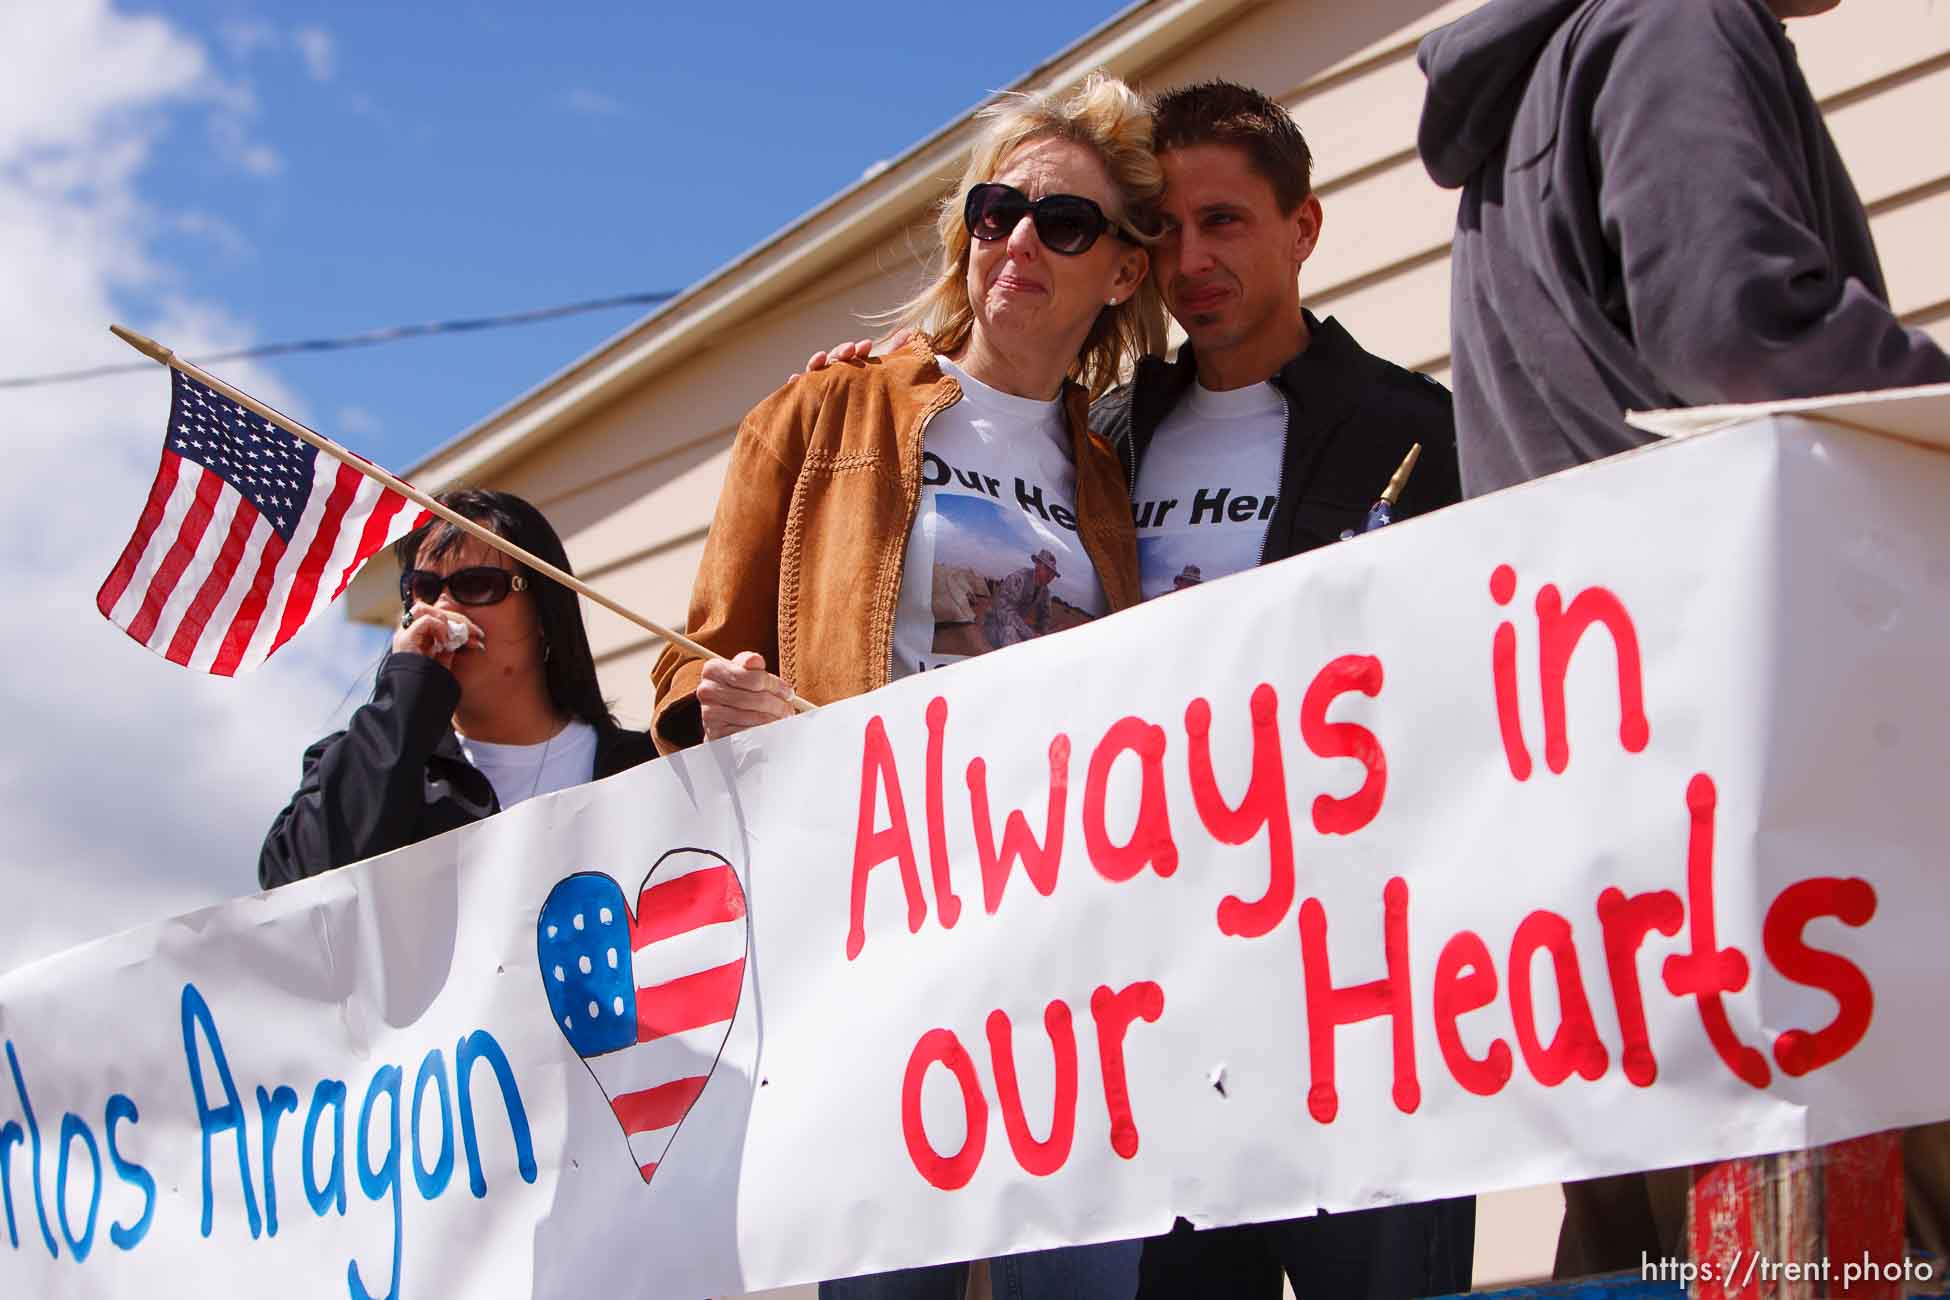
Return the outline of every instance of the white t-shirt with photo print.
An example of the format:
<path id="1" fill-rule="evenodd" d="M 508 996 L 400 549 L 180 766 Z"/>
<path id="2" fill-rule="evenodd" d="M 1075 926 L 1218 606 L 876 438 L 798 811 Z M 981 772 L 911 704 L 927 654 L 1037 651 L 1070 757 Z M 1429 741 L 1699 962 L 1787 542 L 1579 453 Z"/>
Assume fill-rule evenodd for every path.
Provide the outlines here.
<path id="1" fill-rule="evenodd" d="M 1145 599 L 1252 568 L 1260 562 L 1268 526 L 1276 506 L 1286 421 L 1285 397 L 1269 382 L 1226 391 L 1212 391 L 1195 382 L 1154 433 L 1138 475 L 1133 509 L 1138 539 L 1141 591 Z"/>
<path id="2" fill-rule="evenodd" d="M 963 399 L 934 416 L 924 435 L 921 496 L 908 541 L 894 636 L 892 676 L 899 678 L 1099 617 L 1108 609 L 1102 586 L 1076 531 L 1073 449 L 1060 401 L 1040 401 L 1007 394 L 978 381 L 944 358 L 939 366 L 960 385 Z"/>

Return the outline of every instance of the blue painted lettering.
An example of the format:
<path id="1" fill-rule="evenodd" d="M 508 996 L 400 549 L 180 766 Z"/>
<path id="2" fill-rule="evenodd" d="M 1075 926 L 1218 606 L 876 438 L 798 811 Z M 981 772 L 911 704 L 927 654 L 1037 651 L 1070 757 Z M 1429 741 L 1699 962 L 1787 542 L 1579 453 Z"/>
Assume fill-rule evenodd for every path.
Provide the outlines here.
<path id="1" fill-rule="evenodd" d="M 516 1151 L 518 1169 L 524 1181 L 532 1184 L 536 1180 L 537 1172 L 528 1120 L 512 1069 L 503 1050 L 493 1036 L 482 1028 L 457 1041 L 455 1066 L 458 1103 L 464 1148 L 468 1159 L 470 1188 L 476 1198 L 486 1196 L 486 1181 L 480 1162 L 471 1093 L 472 1069 L 477 1060 L 484 1060 L 490 1065 L 498 1081 Z"/>
<path id="2" fill-rule="evenodd" d="M 261 1236 L 262 1225 L 248 1162 L 247 1116 L 240 1099 L 207 1003 L 194 983 L 184 983 L 181 999 L 181 1020 L 186 1065 L 196 1106 L 202 1139 L 202 1236 L 209 1237 L 213 1226 L 213 1189 L 212 1140 L 220 1133 L 234 1130 L 239 1179 L 252 1238 Z M 196 1037 L 200 1029 L 226 1100 L 222 1106 L 211 1108 Z"/>
<path id="3" fill-rule="evenodd" d="M 109 1234 L 111 1242 L 121 1250 L 130 1251 L 146 1237 L 152 1222 L 156 1205 L 156 1184 L 153 1177 L 144 1167 L 125 1158 L 119 1149 L 117 1139 L 117 1124 L 125 1120 L 132 1125 L 140 1121 L 134 1100 L 120 1093 L 111 1096 L 105 1109 L 105 1126 L 110 1160 L 119 1179 L 140 1190 L 144 1197 L 144 1209 L 133 1227 L 124 1227 L 119 1221 L 111 1223 Z"/>
<path id="4" fill-rule="evenodd" d="M 42 1149 L 40 1133 L 12 1041 L 8 1039 L 5 1048 L 10 1070 L 26 1123 L 31 1154 L 31 1170 L 36 1210 L 44 1242 L 52 1257 L 59 1258 L 59 1251 L 46 1215 L 42 1190 Z"/>
<path id="5" fill-rule="evenodd" d="M 262 1129 L 262 1162 L 266 1235 L 274 1238 L 278 1231 L 278 1222 L 274 1159 L 274 1150 L 279 1124 L 283 1114 L 297 1112 L 298 1098 L 294 1089 L 287 1085 L 281 1085 L 269 1093 L 261 1084 L 256 1091 Z"/>
<path id="6" fill-rule="evenodd" d="M 411 1117 L 413 1139 L 415 1180 L 423 1199 L 431 1201 L 441 1195 L 449 1185 L 455 1161 L 452 1107 L 445 1072 L 444 1054 L 437 1048 L 428 1052 L 418 1073 L 414 1087 Z M 432 1168 L 427 1169 L 422 1156 L 422 1104 L 429 1081 L 437 1087 L 441 1130 L 439 1155 Z"/>
<path id="7" fill-rule="evenodd" d="M 415 1076 L 408 1109 L 403 1066 L 380 1064 L 370 1078 L 356 1121 L 356 1150 L 347 1146 L 349 1087 L 339 1079 L 319 1079 L 312 1087 L 298 1160 L 303 1190 L 314 1217 L 347 1216 L 349 1173 L 371 1204 L 391 1204 L 390 1267 L 383 1290 L 370 1287 L 357 1257 L 347 1259 L 346 1280 L 351 1300 L 398 1300 L 403 1276 L 405 1179 L 409 1168 L 422 1201 L 435 1201 L 454 1186 L 462 1151 L 473 1196 L 486 1197 L 487 1181 L 475 1106 L 476 1065 L 486 1065 L 497 1089 L 517 1172 L 530 1185 L 539 1178 L 531 1127 L 512 1063 L 493 1033 L 479 1028 L 455 1041 L 452 1075 L 443 1048 L 426 1051 Z M 118 1251 L 131 1251 L 148 1237 L 157 1217 L 159 1185 L 155 1173 L 129 1156 L 129 1132 L 141 1119 L 135 1099 L 119 1092 L 109 1095 L 100 1132 L 78 1113 L 62 1114 L 51 1181 L 43 1181 L 41 1134 L 15 1043 L 5 1040 L 5 1055 L 21 1115 L 0 1122 L 0 1188 L 10 1249 L 19 1250 L 25 1199 L 17 1194 L 15 1172 L 31 1178 L 35 1209 L 50 1258 L 61 1258 L 61 1240 L 77 1264 L 92 1256 L 100 1225 Z M 201 1236 L 210 1238 L 215 1227 L 219 1161 L 227 1167 L 234 1142 L 238 1181 L 252 1238 L 279 1235 L 277 1144 L 284 1120 L 300 1111 L 301 1091 L 289 1083 L 255 1085 L 262 1180 L 251 1166 L 250 1114 L 208 1001 L 194 983 L 181 985 L 180 1022 L 185 1067 L 201 1138 Z M 485 1134 L 498 1157 L 498 1133 Z"/>
<path id="8" fill-rule="evenodd" d="M 347 1198 L 344 1174 L 344 1143 L 346 1086 L 342 1081 L 327 1079 L 316 1084 L 303 1133 L 303 1158 L 304 1188 L 308 1202 L 315 1216 L 322 1217 L 335 1205 L 340 1217 L 346 1214 Z M 321 1114 L 327 1105 L 333 1109 L 331 1173 L 322 1187 L 316 1181 L 316 1137 Z"/>
<path id="9" fill-rule="evenodd" d="M 363 1193 L 373 1202 L 389 1195 L 391 1201 L 393 1228 L 391 1279 L 385 1300 L 394 1300 L 398 1290 L 403 1245 L 400 1179 L 401 1099 L 402 1072 L 398 1066 L 388 1064 L 378 1069 L 368 1087 L 357 1126 L 358 1176 Z M 388 1141 L 383 1164 L 377 1170 L 371 1165 L 370 1122 L 376 1100 L 382 1095 L 388 1099 Z M 373 1300 L 355 1260 L 348 1263 L 348 1284 L 353 1300 Z"/>
<path id="10" fill-rule="evenodd" d="M 62 1234 L 77 1263 L 85 1261 L 92 1249 L 102 1190 L 102 1168 L 100 1152 L 96 1139 L 84 1120 L 70 1112 L 63 1115 L 57 1167 L 57 1212 Z M 77 1137 L 83 1142 L 91 1163 L 91 1177 L 85 1225 L 78 1239 L 73 1229 L 69 1209 L 69 1169 L 72 1144 Z"/>
<path id="11" fill-rule="evenodd" d="M 25 1143 L 24 1132 L 18 1122 L 9 1120 L 4 1126 L 0 1126 L 0 1193 L 4 1194 L 5 1215 L 11 1248 L 18 1249 L 19 1241 L 15 1218 L 12 1189 L 11 1166 L 12 1149 Z"/>

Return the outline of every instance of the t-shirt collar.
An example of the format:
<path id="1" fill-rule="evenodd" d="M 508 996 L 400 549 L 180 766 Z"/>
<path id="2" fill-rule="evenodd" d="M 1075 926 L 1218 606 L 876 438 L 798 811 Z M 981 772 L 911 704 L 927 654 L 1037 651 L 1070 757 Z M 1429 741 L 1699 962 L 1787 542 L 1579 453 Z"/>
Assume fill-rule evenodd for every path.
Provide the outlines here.
<path id="1" fill-rule="evenodd" d="M 955 380 L 962 390 L 963 400 L 990 416 L 1029 422 L 1042 422 L 1061 417 L 1062 396 L 1046 400 L 1027 398 L 1004 392 L 985 384 L 948 358 L 937 356 L 937 363 L 945 375 Z"/>

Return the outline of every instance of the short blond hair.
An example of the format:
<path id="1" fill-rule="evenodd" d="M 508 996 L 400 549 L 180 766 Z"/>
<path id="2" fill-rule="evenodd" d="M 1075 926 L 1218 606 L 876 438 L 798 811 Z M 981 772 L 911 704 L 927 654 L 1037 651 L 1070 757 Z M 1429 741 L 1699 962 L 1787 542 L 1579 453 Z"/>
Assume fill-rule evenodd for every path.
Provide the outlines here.
<path id="1" fill-rule="evenodd" d="M 925 333 L 938 352 L 953 353 L 967 343 L 975 317 L 966 286 L 971 240 L 963 220 L 963 197 L 972 186 L 992 178 L 1006 157 L 1025 143 L 1053 138 L 1085 146 L 1095 152 L 1118 193 L 1124 212 L 1108 214 L 1144 244 L 1156 239 L 1163 228 L 1156 206 L 1164 188 L 1163 172 L 1152 150 L 1152 115 L 1147 101 L 1125 83 L 1102 72 L 1093 72 L 1067 98 L 1048 92 L 1011 94 L 977 114 L 987 125 L 973 147 L 959 184 L 941 200 L 936 218 L 942 256 L 936 276 L 922 291 L 887 314 L 886 321 Z M 1150 273 L 1123 303 L 1102 309 L 1067 373 L 1095 398 L 1122 381 L 1140 356 L 1163 348 L 1165 309 Z"/>

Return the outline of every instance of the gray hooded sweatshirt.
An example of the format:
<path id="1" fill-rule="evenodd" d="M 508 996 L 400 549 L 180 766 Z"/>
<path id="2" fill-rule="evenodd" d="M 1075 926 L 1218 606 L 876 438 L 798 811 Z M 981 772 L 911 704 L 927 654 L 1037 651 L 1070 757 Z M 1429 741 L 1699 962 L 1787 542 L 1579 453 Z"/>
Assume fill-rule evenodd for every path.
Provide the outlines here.
<path id="1" fill-rule="evenodd" d="M 1428 81 L 1418 151 L 1437 184 L 1462 191 L 1452 261 L 1453 384 L 1464 495 L 1474 496 L 1649 442 L 1622 422 L 1623 411 L 1848 392 L 1950 380 L 1950 359 L 1919 331 L 1904 329 L 1892 313 L 1865 216 L 1780 23 L 1761 0 L 1496 0 L 1425 38 L 1418 54 Z"/>

